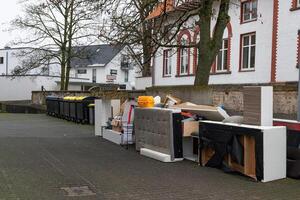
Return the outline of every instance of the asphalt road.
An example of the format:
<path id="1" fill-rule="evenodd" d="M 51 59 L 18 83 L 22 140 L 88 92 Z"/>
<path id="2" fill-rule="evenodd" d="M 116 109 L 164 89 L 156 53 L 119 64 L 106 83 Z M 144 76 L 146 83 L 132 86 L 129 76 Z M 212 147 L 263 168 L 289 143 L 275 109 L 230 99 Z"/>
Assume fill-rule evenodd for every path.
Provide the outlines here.
<path id="1" fill-rule="evenodd" d="M 226 174 L 216 169 L 202 168 L 194 163 L 186 161 L 177 163 L 167 164 L 143 157 L 132 149 L 128 150 L 93 136 L 93 127 L 75 124 L 42 115 L 6 114 L 0 114 L 0 200 L 57 200 L 64 199 L 87 200 L 118 199 L 141 200 L 181 199 L 188 200 L 196 199 L 205 200 L 233 200 L 237 199 L 250 200 L 267 200 L 300 199 L 300 181 L 288 179 L 265 184 L 254 182 L 247 178 L 239 175 Z"/>

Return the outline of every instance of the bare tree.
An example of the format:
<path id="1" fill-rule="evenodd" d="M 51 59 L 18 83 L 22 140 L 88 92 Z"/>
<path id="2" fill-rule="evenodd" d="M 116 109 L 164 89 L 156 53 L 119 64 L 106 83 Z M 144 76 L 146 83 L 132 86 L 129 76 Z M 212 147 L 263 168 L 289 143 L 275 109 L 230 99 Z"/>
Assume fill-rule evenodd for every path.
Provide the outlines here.
<path id="1" fill-rule="evenodd" d="M 160 0 L 103 0 L 107 3 L 104 10 L 104 14 L 107 18 L 104 23 L 100 32 L 100 39 L 113 43 L 126 45 L 132 49 L 131 54 L 135 59 L 140 62 L 141 69 L 140 71 L 143 77 L 151 76 L 151 59 L 152 55 L 155 50 L 154 44 L 152 40 L 153 28 L 153 24 L 151 20 L 147 20 L 147 18 L 153 10 L 159 1 Z"/>
<path id="2" fill-rule="evenodd" d="M 33 0 L 23 0 L 23 6 L 25 15 L 23 17 L 19 17 L 12 21 L 12 27 L 17 30 L 21 30 L 25 32 L 26 37 L 21 38 L 14 44 L 19 45 L 26 46 L 30 45 L 32 47 L 18 53 L 19 55 L 24 57 L 22 65 L 15 70 L 15 74 L 23 74 L 35 68 L 44 68 L 54 63 L 59 64 L 61 69 L 61 90 L 68 90 L 71 62 L 72 58 L 76 57 L 81 54 L 78 50 L 74 51 L 74 47 L 83 44 L 92 44 L 97 40 L 98 34 L 97 30 L 99 26 L 100 9 L 103 6 L 99 0 L 41 0 L 37 1 Z"/>
<path id="3" fill-rule="evenodd" d="M 143 75 L 149 75 L 150 63 L 151 58 L 159 47 L 182 48 L 196 48 L 199 51 L 195 81 L 194 85 L 199 86 L 208 85 L 210 71 L 218 52 L 221 47 L 224 32 L 226 27 L 230 20 L 230 17 L 228 13 L 230 4 L 236 0 L 166 0 L 162 1 L 148 0 L 108 0 L 112 6 L 109 10 L 112 24 L 110 29 L 102 34 L 103 37 L 112 41 L 129 44 L 132 46 L 142 46 L 144 62 Z M 178 44 L 176 40 L 178 33 L 183 29 L 193 29 L 197 26 L 200 27 L 200 39 L 198 42 L 189 44 Z M 197 19 L 195 23 L 190 25 L 193 27 L 187 27 L 186 22 L 192 17 Z M 212 19 L 215 19 L 215 23 L 212 23 Z"/>
<path id="4" fill-rule="evenodd" d="M 160 37 L 154 37 L 153 40 L 157 46 L 174 48 L 196 48 L 198 52 L 197 67 L 194 85 L 197 86 L 207 86 L 209 81 L 210 70 L 221 47 L 225 29 L 230 21 L 230 17 L 228 12 L 231 4 L 237 5 L 234 0 L 179 0 L 175 1 L 171 0 L 165 0 L 165 2 L 173 2 L 172 7 L 170 12 L 165 11 L 165 12 L 153 20 L 160 24 L 164 23 L 171 27 L 168 31 L 167 35 L 172 35 L 173 42 L 167 41 Z M 200 31 L 199 35 L 201 40 L 188 44 L 179 44 L 174 40 L 181 29 L 190 29 L 195 30 L 195 27 L 199 27 Z M 184 24 L 192 17 L 195 19 L 195 23 L 188 25 Z M 211 23 L 213 18 L 216 23 Z M 159 36 L 162 34 L 157 34 L 153 36 Z M 164 15 L 170 16 L 168 18 Z"/>

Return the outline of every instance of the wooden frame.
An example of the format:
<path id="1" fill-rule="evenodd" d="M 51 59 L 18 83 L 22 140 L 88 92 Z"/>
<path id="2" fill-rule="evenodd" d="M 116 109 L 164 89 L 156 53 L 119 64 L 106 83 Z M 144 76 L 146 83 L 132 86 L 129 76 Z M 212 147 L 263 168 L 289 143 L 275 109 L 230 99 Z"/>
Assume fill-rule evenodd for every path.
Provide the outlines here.
<path id="1" fill-rule="evenodd" d="M 244 148 L 244 163 L 245 164 L 241 165 L 233 161 L 230 155 L 227 155 L 225 159 L 229 167 L 233 170 L 241 173 L 256 180 L 256 167 L 255 146 L 255 138 L 250 136 L 246 136 L 242 135 L 244 136 L 239 136 L 239 139 Z M 214 154 L 215 152 L 213 149 L 209 148 L 205 148 L 200 152 L 201 154 L 201 166 L 205 166 L 210 159 Z"/>

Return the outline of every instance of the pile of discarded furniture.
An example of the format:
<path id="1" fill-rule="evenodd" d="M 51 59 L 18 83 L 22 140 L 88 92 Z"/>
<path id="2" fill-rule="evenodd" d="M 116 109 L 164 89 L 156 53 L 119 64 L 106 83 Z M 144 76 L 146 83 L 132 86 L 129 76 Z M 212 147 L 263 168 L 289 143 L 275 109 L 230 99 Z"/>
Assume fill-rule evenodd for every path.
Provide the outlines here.
<path id="1" fill-rule="evenodd" d="M 282 120 L 273 120 L 273 87 L 244 87 L 244 109 L 243 116 L 229 116 L 223 106 L 205 105 L 199 105 L 184 101 L 169 94 L 165 98 L 148 96 L 141 96 L 137 98 L 120 99 L 116 100 L 106 98 L 98 99 L 91 97 L 67 97 L 63 98 L 47 97 L 47 111 L 49 115 L 77 122 L 87 123 L 92 119 L 95 123 L 95 135 L 100 136 L 113 143 L 124 146 L 135 145 L 136 150 L 142 155 L 164 162 L 176 162 L 186 159 L 194 162 L 203 167 L 210 167 L 217 168 L 230 173 L 238 173 L 258 181 L 267 182 L 286 178 L 287 175 L 294 178 L 300 178 L 300 128 L 291 122 Z"/>
<path id="2" fill-rule="evenodd" d="M 135 99 L 128 99 L 121 103 L 121 100 L 99 99 L 95 101 L 95 135 L 100 136 L 107 140 L 119 145 L 123 145 L 127 147 L 131 144 L 134 144 L 135 138 L 134 140 L 133 126 L 136 103 Z"/>
<path id="3" fill-rule="evenodd" d="M 259 181 L 266 182 L 286 178 L 287 170 L 287 160 L 286 156 L 287 148 L 286 142 L 287 138 L 285 126 L 273 126 L 273 87 L 245 87 L 244 92 L 244 111 L 243 116 L 229 116 L 223 108 L 209 105 L 198 105 L 188 102 L 183 102 L 179 99 L 171 96 L 167 96 L 165 101 L 152 107 L 150 106 L 140 106 L 135 109 L 134 126 L 136 149 L 143 155 L 164 162 L 170 162 L 181 161 L 185 159 L 193 161 L 204 167 L 212 167 L 221 169 L 226 172 L 232 172 L 241 174 Z"/>
<path id="4" fill-rule="evenodd" d="M 204 167 L 212 167 L 221 169 L 227 172 L 237 172 L 259 181 L 266 182 L 285 178 L 287 173 L 286 164 L 287 159 L 286 130 L 286 126 L 273 126 L 273 87 L 246 87 L 244 90 L 244 112 L 243 116 L 229 116 L 225 110 L 221 107 L 208 105 L 197 105 L 190 102 L 184 102 L 180 99 L 173 96 L 169 95 L 162 102 L 160 97 L 141 96 L 137 99 L 128 99 L 124 102 L 120 103 L 121 106 L 113 109 L 112 100 L 100 99 L 95 101 L 95 131 L 96 135 L 120 145 L 124 145 L 135 144 L 135 148 L 142 155 L 164 162 L 172 162 L 181 161 L 185 159 L 195 162 Z M 113 114 L 114 110 L 119 111 Z"/>
<path id="5" fill-rule="evenodd" d="M 78 123 L 87 124 L 94 124 L 94 100 L 97 98 L 93 97 L 79 96 L 80 97 L 72 96 L 61 97 L 53 96 L 47 96 L 46 99 L 47 110 L 47 114 L 54 117 L 60 118 Z"/>

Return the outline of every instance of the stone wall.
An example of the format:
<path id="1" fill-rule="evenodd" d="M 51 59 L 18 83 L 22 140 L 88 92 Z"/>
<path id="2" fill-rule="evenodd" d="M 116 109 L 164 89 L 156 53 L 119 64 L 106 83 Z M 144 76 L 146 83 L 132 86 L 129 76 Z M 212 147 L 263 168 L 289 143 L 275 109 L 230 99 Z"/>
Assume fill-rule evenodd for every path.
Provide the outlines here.
<path id="1" fill-rule="evenodd" d="M 182 99 L 182 100 L 198 104 L 215 105 L 222 105 L 231 115 L 243 113 L 243 87 L 252 85 L 216 85 L 208 87 L 180 86 L 164 87 L 155 87 L 147 88 L 146 93 L 143 91 L 121 91 L 115 92 L 113 96 L 110 91 L 102 92 L 95 92 L 65 91 L 52 91 L 46 92 L 36 91 L 32 92 L 32 104 L 44 105 L 46 96 L 86 96 L 96 96 L 102 98 L 108 97 L 112 99 L 117 98 L 136 97 L 142 95 L 162 96 L 162 100 L 169 94 Z M 297 83 L 286 83 L 284 84 L 273 84 L 274 90 L 274 116 L 276 117 L 292 119 L 296 119 L 297 113 L 297 100 L 298 90 Z"/>
<path id="2" fill-rule="evenodd" d="M 60 97 L 69 96 L 90 96 L 91 94 L 90 92 L 86 91 L 45 91 L 32 91 L 32 99 L 31 97 L 32 104 L 37 105 L 45 105 L 45 100 L 47 96 L 56 96 Z"/>
<path id="3" fill-rule="evenodd" d="M 152 95 L 159 95 L 164 98 L 167 94 L 171 94 L 184 100 L 185 101 L 189 101 L 193 103 L 200 104 L 223 105 L 227 111 L 228 110 L 230 114 L 242 114 L 243 110 L 243 86 L 256 86 L 258 85 L 216 85 L 205 88 L 195 87 L 191 86 L 161 87 L 155 87 L 147 89 L 147 94 Z M 274 92 L 274 117 L 280 117 L 292 119 L 295 119 L 297 114 L 297 99 L 298 91 L 297 83 L 286 83 L 284 84 L 273 84 Z M 266 84 L 263 86 L 267 86 L 271 84 Z"/>
<path id="4" fill-rule="evenodd" d="M 197 104 L 203 104 L 212 105 L 213 103 L 213 93 L 211 88 L 207 88 L 190 86 L 178 86 L 174 87 L 157 87 L 147 88 L 146 92 L 148 96 L 149 95 L 154 96 L 159 96 L 163 99 L 168 95 L 170 94 L 183 100 Z"/>
<path id="5" fill-rule="evenodd" d="M 123 101 L 128 98 L 136 98 L 139 96 L 144 96 L 145 94 L 145 90 L 141 90 L 127 91 L 123 90 L 103 89 L 95 88 L 94 90 L 90 91 L 49 91 L 45 92 L 41 91 L 33 91 L 32 94 L 32 98 L 31 100 L 33 105 L 45 105 L 45 100 L 47 96 L 65 97 L 66 96 L 93 96 L 98 98 L 107 99 L 119 99 Z"/>

